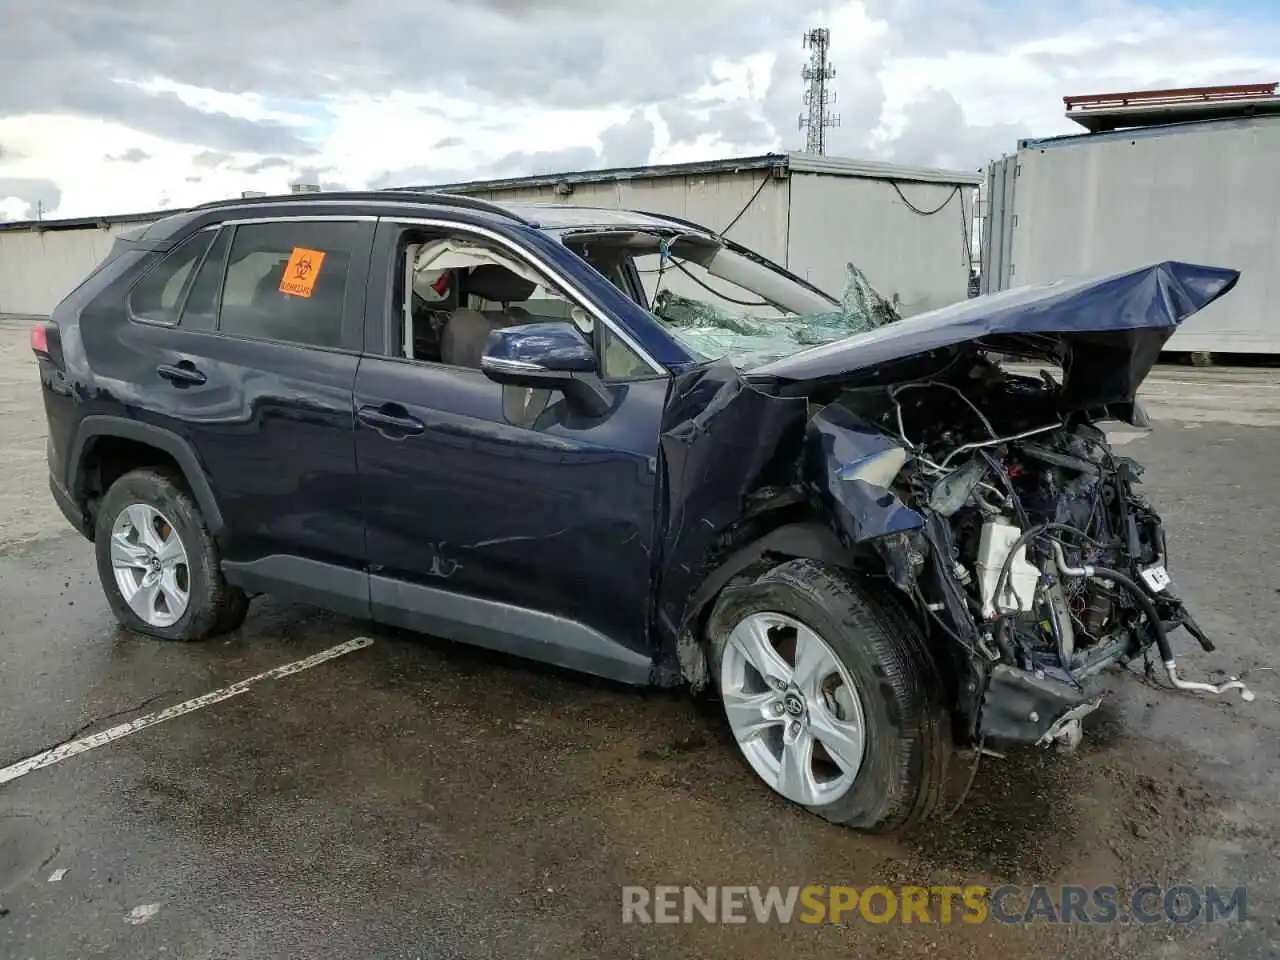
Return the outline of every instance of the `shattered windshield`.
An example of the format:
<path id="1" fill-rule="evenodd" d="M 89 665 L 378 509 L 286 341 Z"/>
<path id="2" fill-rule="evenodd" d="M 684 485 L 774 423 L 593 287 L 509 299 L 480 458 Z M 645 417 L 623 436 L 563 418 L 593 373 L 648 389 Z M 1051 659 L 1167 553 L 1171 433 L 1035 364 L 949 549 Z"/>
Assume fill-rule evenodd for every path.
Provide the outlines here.
<path id="1" fill-rule="evenodd" d="M 660 236 L 647 232 L 596 237 L 583 254 L 608 275 L 616 275 L 617 263 L 630 257 L 638 270 L 653 314 L 689 351 L 706 360 L 727 358 L 741 370 L 760 365 L 814 346 L 880 327 L 901 318 L 894 305 L 877 292 L 856 265 L 848 263 L 844 285 L 838 301 L 797 281 L 758 258 L 740 252 L 704 235 Z"/>

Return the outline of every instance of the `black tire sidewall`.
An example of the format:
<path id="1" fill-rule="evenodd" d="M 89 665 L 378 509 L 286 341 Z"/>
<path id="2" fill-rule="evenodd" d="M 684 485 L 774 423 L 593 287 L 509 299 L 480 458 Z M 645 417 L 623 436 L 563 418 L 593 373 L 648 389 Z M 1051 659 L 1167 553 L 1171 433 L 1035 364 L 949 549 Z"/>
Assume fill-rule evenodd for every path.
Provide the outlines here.
<path id="1" fill-rule="evenodd" d="M 216 592 L 219 577 L 216 550 L 198 509 L 189 494 L 173 479 L 159 471 L 137 470 L 126 474 L 113 484 L 99 505 L 95 527 L 95 549 L 99 575 L 108 602 L 118 619 L 131 630 L 154 637 L 171 640 L 191 640 L 204 638 L 214 629 L 218 616 Z M 179 620 L 167 627 L 158 627 L 145 623 L 131 608 L 120 591 L 111 562 L 110 540 L 114 523 L 122 511 L 133 504 L 148 504 L 160 512 L 172 523 L 187 553 L 189 596 L 187 609 Z"/>
<path id="2" fill-rule="evenodd" d="M 936 700 L 932 664 L 914 622 L 878 601 L 849 573 L 809 561 L 793 561 L 774 568 L 753 582 L 727 587 L 713 610 L 707 632 L 710 665 L 716 690 L 720 688 L 720 670 L 725 646 L 733 627 L 750 615 L 762 612 L 785 614 L 813 629 L 832 649 L 855 684 L 865 725 L 863 762 L 851 787 L 841 798 L 824 805 L 805 808 L 827 819 L 868 830 L 894 829 L 913 819 L 928 778 L 929 750 L 944 749 L 927 727 L 937 725 L 942 711 Z M 916 636 L 902 635 L 916 629 Z"/>

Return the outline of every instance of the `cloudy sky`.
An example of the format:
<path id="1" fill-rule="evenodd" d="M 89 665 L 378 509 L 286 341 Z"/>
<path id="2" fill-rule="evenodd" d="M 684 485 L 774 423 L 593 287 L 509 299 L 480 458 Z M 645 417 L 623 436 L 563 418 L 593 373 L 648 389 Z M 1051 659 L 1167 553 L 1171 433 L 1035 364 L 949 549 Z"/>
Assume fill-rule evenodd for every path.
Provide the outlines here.
<path id="1" fill-rule="evenodd" d="M 0 0 L 0 219 L 32 217 L 39 201 L 46 216 L 76 216 L 168 208 L 234 195 L 249 188 L 278 193 L 297 180 L 350 187 L 414 184 L 751 154 L 800 147 L 802 32 L 811 25 L 831 28 L 841 126 L 830 134 L 829 153 L 935 166 L 976 169 L 1024 136 L 1070 132 L 1062 113 L 1061 95 L 1158 86 L 1280 80 L 1280 8 L 1264 0 L 606 0 L 195 0 Z"/>

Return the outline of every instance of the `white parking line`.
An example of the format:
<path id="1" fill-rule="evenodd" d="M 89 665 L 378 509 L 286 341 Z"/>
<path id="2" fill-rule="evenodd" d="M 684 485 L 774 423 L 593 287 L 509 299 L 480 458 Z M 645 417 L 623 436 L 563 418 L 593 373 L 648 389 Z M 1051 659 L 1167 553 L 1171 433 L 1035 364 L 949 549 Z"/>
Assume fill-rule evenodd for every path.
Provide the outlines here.
<path id="1" fill-rule="evenodd" d="M 173 719 L 247 692 L 252 685 L 260 681 L 281 678 L 309 669 L 327 661 L 373 644 L 372 638 L 359 637 L 311 656 L 252 676 L 223 688 L 82 738 L 76 739 L 36 754 L 0 770 L 0 785 L 13 781 L 29 773 L 81 754 L 167 720 Z"/>

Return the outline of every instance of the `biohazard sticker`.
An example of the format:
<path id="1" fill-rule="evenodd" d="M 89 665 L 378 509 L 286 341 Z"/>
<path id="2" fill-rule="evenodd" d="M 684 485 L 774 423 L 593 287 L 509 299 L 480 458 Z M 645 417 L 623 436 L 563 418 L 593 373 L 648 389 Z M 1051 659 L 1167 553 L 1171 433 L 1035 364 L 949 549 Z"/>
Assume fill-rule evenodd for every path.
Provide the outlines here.
<path id="1" fill-rule="evenodd" d="M 292 296 L 305 297 L 311 296 L 326 254 L 322 251 L 307 248 L 295 247 L 291 253 L 278 288 L 281 293 Z"/>

